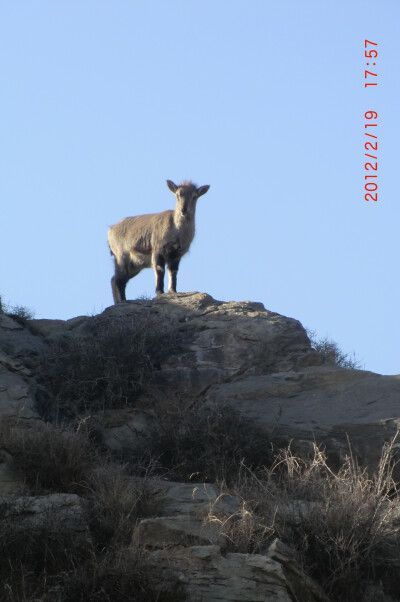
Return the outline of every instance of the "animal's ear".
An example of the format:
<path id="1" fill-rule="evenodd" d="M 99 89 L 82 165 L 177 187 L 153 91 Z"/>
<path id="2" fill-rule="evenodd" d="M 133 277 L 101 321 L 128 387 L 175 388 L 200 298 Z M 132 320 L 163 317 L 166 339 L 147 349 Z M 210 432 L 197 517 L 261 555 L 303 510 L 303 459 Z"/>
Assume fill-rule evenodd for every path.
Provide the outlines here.
<path id="1" fill-rule="evenodd" d="M 167 185 L 170 190 L 175 194 L 178 188 L 175 183 L 170 180 L 166 180 Z"/>
<path id="2" fill-rule="evenodd" d="M 200 187 L 197 189 L 198 198 L 199 197 L 205 194 L 209 190 L 210 186 L 209 185 L 205 185 Z"/>

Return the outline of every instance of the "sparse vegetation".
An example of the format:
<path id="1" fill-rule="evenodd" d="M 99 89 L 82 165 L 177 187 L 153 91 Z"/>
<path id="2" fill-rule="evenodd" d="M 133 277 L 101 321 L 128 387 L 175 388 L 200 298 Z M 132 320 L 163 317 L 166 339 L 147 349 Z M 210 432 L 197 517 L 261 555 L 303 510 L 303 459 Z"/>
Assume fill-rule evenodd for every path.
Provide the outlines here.
<path id="1" fill-rule="evenodd" d="M 178 593 L 173 595 L 157 592 L 151 584 L 151 567 L 144 552 L 139 549 L 134 552 L 128 548 L 137 519 L 151 515 L 155 510 L 154 502 L 147 493 L 146 479 L 132 478 L 125 473 L 123 467 L 115 465 L 106 457 L 98 452 L 85 429 L 58 428 L 51 425 L 19 430 L 17 425 L 9 426 L 2 423 L 0 430 L 0 446 L 13 456 L 15 466 L 24 478 L 27 485 L 25 493 L 17 498 L 2 499 L 0 503 L 0 557 L 8 560 L 0 563 L 0 600 L 15 602 L 66 602 L 75 601 L 112 602 L 116 600 L 136 602 L 168 602 L 185 599 Z M 60 520 L 56 507 L 46 512 L 46 521 L 37 525 L 24 522 L 21 517 L 30 515 L 31 495 L 53 492 L 79 492 L 90 531 L 81 537 L 59 528 Z"/>
<path id="2" fill-rule="evenodd" d="M 317 338 L 316 332 L 310 329 L 306 329 L 307 334 L 311 342 L 312 348 L 322 355 L 323 363 L 338 365 L 338 366 L 349 369 L 362 369 L 361 363 L 357 360 L 354 351 L 353 354 L 343 352 L 337 343 L 328 337 Z"/>
<path id="3" fill-rule="evenodd" d="M 34 318 L 35 312 L 27 307 L 20 305 L 14 305 L 12 306 L 4 302 L 0 294 L 0 313 L 2 312 L 25 325 L 26 322 Z"/>
<path id="4" fill-rule="evenodd" d="M 152 567 L 144 553 L 135 553 L 120 549 L 119 553 L 109 552 L 99 555 L 89 540 L 78 545 L 76 541 L 67 535 L 52 530 L 50 525 L 37 529 L 19 527 L 19 516 L 13 516 L 0 506 L 0 552 L 2 560 L 0 567 L 0 601 L 5 602 L 120 602 L 173 602 L 186 599 L 177 592 L 173 594 L 160 592 L 152 585 Z"/>
<path id="5" fill-rule="evenodd" d="M 262 553 L 276 537 L 294 549 L 305 572 L 320 584 L 333 602 L 373 602 L 398 599 L 397 577 L 400 564 L 400 506 L 394 477 L 396 441 L 384 448 L 378 469 L 372 476 L 359 466 L 350 449 L 344 465 L 335 473 L 328 464 L 325 454 L 316 445 L 309 459 L 295 457 L 290 448 L 273 452 L 252 425 L 227 407 L 190 410 L 173 417 L 156 438 L 160 455 L 158 464 L 163 473 L 168 468 L 170 477 L 191 478 L 197 481 L 226 478 L 229 491 L 244 500 L 241 509 L 227 518 L 211 511 L 207 520 L 217 524 L 227 543 L 227 552 Z M 1 430 L 1 446 L 10 451 L 32 492 L 78 490 L 86 508 L 90 537 L 79 542 L 54 529 L 54 521 L 49 520 L 45 528 L 27 529 L 12 509 L 13 500 L 0 504 L 0 553 L 9 560 L 0 567 L 3 588 L 0 599 L 14 601 L 37 600 L 41 602 L 77 600 L 109 601 L 114 600 L 175 600 L 184 599 L 179 593 L 173 597 L 153 591 L 150 577 L 151 569 L 144 553 L 128 551 L 134 528 L 139 518 L 156 515 L 156 507 L 147 490 L 146 479 L 130 476 L 124 468 L 98 452 L 85 429 L 76 431 L 47 426 L 20 432 L 5 428 Z"/>

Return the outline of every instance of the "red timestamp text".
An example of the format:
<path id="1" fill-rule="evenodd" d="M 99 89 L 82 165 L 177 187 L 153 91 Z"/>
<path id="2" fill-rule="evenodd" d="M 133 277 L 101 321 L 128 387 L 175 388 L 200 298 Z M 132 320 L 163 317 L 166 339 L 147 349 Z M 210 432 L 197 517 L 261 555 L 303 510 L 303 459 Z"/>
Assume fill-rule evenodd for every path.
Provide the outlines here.
<path id="1" fill-rule="evenodd" d="M 364 141 L 365 156 L 370 160 L 363 164 L 366 172 L 364 187 L 365 193 L 364 197 L 366 201 L 378 201 L 378 172 L 378 159 L 377 155 L 378 149 L 377 123 L 378 115 L 376 111 L 370 110 L 365 112 L 366 123 L 364 125 L 366 139 Z M 365 78 L 369 80 L 365 84 L 365 88 L 377 86 L 377 61 L 378 53 L 377 46 L 379 44 L 365 39 L 364 50 L 364 54 L 366 63 Z"/>
<path id="2" fill-rule="evenodd" d="M 365 65 L 369 68 L 365 70 L 365 74 L 364 76 L 367 80 L 369 75 L 372 79 L 379 74 L 373 72 L 369 70 L 371 67 L 369 66 L 375 67 L 376 72 L 377 70 L 376 64 L 376 59 L 378 55 L 377 49 L 372 49 L 368 50 L 366 45 L 370 44 L 376 46 L 379 44 L 365 40 L 365 56 L 368 60 Z M 377 81 L 370 81 L 365 83 L 365 87 L 372 86 L 377 86 Z"/>
<path id="3" fill-rule="evenodd" d="M 369 122 L 364 125 L 366 130 L 365 135 L 369 138 L 364 145 L 365 150 L 370 152 L 365 152 L 365 157 L 367 157 L 375 160 L 375 162 L 366 162 L 364 166 L 366 171 L 371 173 L 365 176 L 365 185 L 364 187 L 367 192 L 364 197 L 366 201 L 372 200 L 377 202 L 378 198 L 378 193 L 376 192 L 378 188 L 377 180 L 378 162 L 377 156 L 378 146 L 378 138 L 376 132 L 373 128 L 377 127 L 377 123 L 372 123 L 372 120 L 377 120 L 378 116 L 377 112 L 373 111 L 367 111 L 364 116 Z"/>

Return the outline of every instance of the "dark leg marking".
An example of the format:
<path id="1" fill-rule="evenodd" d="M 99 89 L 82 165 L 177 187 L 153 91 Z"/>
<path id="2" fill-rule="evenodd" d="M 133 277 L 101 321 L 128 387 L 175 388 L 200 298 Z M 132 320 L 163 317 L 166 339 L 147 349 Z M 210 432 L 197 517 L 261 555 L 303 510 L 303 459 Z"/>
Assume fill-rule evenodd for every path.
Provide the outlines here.
<path id="1" fill-rule="evenodd" d="M 126 284 L 128 280 L 127 276 L 116 275 L 112 277 L 111 282 L 112 289 L 114 302 L 115 304 L 126 300 L 125 292 Z"/>

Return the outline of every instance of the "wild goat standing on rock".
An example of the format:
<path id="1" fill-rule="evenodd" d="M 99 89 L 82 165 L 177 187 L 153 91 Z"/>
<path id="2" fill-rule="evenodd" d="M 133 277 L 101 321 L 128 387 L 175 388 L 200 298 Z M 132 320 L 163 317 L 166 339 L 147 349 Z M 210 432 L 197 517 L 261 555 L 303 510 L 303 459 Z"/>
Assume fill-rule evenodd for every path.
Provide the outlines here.
<path id="1" fill-rule="evenodd" d="M 167 180 L 168 188 L 176 195 L 176 209 L 154 214 L 150 214 L 126 218 L 109 228 L 108 237 L 109 246 L 115 261 L 115 274 L 111 281 L 114 303 L 126 300 L 125 290 L 128 280 L 134 277 L 144 268 L 153 267 L 156 278 L 156 295 L 164 293 L 164 281 L 165 267 L 167 263 L 169 278 L 169 293 L 176 293 L 177 274 L 181 258 L 188 250 L 195 234 L 195 212 L 197 199 L 208 191 L 209 186 L 205 185 L 198 188 L 191 181 L 184 181 L 178 187 L 174 182 Z"/>

